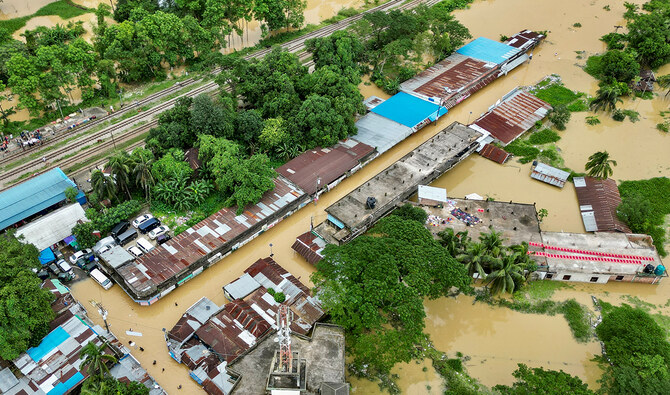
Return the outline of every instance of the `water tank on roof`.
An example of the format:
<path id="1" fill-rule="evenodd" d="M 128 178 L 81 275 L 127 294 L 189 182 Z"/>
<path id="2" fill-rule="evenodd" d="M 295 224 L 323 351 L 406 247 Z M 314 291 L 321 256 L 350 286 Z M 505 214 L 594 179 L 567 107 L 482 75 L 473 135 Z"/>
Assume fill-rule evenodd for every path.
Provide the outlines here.
<path id="1" fill-rule="evenodd" d="M 644 267 L 643 272 L 649 274 L 654 273 L 654 266 L 651 264 L 647 264 L 645 268 Z"/>
<path id="2" fill-rule="evenodd" d="M 654 273 L 654 274 L 658 276 L 662 276 L 665 272 L 665 267 L 662 265 L 658 265 L 655 270 Z"/>
<path id="3" fill-rule="evenodd" d="M 372 197 L 368 197 L 366 201 L 366 207 L 369 209 L 374 209 L 375 207 L 377 202 L 376 198 Z"/>

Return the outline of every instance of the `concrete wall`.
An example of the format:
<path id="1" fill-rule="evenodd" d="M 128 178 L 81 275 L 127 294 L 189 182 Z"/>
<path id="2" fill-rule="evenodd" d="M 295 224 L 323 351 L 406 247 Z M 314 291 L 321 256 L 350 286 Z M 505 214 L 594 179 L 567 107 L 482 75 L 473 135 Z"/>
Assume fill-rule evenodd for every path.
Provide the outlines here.
<path id="1" fill-rule="evenodd" d="M 625 275 L 593 274 L 563 271 L 555 273 L 537 272 L 537 277 L 540 279 L 549 279 L 554 281 L 575 282 L 585 282 L 602 284 L 610 282 L 630 282 L 652 284 L 658 284 L 663 277 L 655 276 L 642 276 L 629 274 Z M 564 276 L 570 275 L 570 279 L 564 281 Z M 591 281 L 592 278 L 597 278 L 597 281 Z M 547 277 L 551 275 L 551 279 Z"/>

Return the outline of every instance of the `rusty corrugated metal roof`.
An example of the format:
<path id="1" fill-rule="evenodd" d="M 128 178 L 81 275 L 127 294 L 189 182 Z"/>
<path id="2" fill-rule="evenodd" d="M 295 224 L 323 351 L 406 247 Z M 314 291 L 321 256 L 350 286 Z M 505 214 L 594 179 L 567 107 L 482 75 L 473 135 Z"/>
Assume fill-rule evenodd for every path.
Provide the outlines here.
<path id="1" fill-rule="evenodd" d="M 524 50 L 528 48 L 532 47 L 536 45 L 542 40 L 547 37 L 546 36 L 536 32 L 528 30 L 525 30 L 518 33 L 507 39 L 504 43 L 510 46 Z"/>
<path id="2" fill-rule="evenodd" d="M 632 233 L 628 226 L 618 219 L 616 212 L 617 207 L 621 203 L 621 199 L 618 188 L 615 181 L 611 179 L 599 179 L 591 177 L 580 177 L 574 179 L 575 187 L 581 212 L 582 214 L 592 212 L 597 226 L 596 231 L 614 231 L 626 233 Z"/>
<path id="3" fill-rule="evenodd" d="M 479 152 L 480 155 L 488 159 L 503 165 L 508 158 L 509 158 L 510 154 L 506 151 L 494 145 L 490 144 L 485 144 L 483 148 Z"/>
<path id="4" fill-rule="evenodd" d="M 161 246 L 138 258 L 135 263 L 128 264 L 116 270 L 130 287 L 139 295 L 150 295 L 157 290 L 158 286 L 181 273 L 191 265 L 212 252 L 221 249 L 241 234 L 247 231 L 289 203 L 304 195 L 302 191 L 293 187 L 280 177 L 274 179 L 275 188 L 265 193 L 260 202 L 255 205 L 246 207 L 245 211 L 240 215 L 236 215 L 236 207 L 226 208 L 221 210 L 195 225 Z"/>
<path id="5" fill-rule="evenodd" d="M 308 194 L 314 194 L 317 190 L 317 180 L 320 179 L 318 189 L 322 188 L 344 175 L 376 150 L 372 146 L 350 139 L 328 148 L 317 148 L 307 151 L 278 168 L 277 172 L 298 186 Z"/>
<path id="6" fill-rule="evenodd" d="M 504 97 L 502 101 L 474 122 L 473 124 L 484 130 L 489 132 L 492 136 L 506 145 L 534 126 L 535 122 L 543 119 L 552 107 L 547 103 L 528 93 L 517 88 Z"/>
<path id="7" fill-rule="evenodd" d="M 325 246 L 326 242 L 313 232 L 309 231 L 297 237 L 291 248 L 312 264 L 318 263 L 323 257 L 321 252 Z"/>

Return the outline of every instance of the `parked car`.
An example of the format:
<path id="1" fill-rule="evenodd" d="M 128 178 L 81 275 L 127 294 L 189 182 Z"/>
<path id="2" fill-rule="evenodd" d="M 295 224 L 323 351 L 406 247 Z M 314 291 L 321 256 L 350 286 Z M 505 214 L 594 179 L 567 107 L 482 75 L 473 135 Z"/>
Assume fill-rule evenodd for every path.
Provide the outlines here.
<path id="1" fill-rule="evenodd" d="M 145 253 L 149 253 L 154 247 L 147 239 L 142 237 L 137 240 L 136 244 L 139 249 Z"/>
<path id="2" fill-rule="evenodd" d="M 110 279 L 106 276 L 98 269 L 94 269 L 90 272 L 90 276 L 97 282 L 106 290 L 107 290 L 113 286 L 113 284 Z"/>
<path id="3" fill-rule="evenodd" d="M 127 228 L 128 230 L 129 223 L 126 221 L 122 221 L 115 225 L 111 232 L 110 233 L 112 237 L 116 239 L 121 234 L 126 231 Z"/>
<path id="4" fill-rule="evenodd" d="M 154 240 L 157 237 L 170 231 L 169 227 L 165 225 L 161 225 L 154 229 L 155 230 L 150 231 L 148 235 L 150 239 Z"/>
<path id="5" fill-rule="evenodd" d="M 164 243 L 168 241 L 172 238 L 169 234 L 165 233 L 166 234 L 159 235 L 156 239 L 158 245 L 162 245 Z"/>
<path id="6" fill-rule="evenodd" d="M 142 223 L 138 226 L 138 230 L 143 234 L 145 234 L 151 231 L 157 227 L 161 225 L 161 222 L 155 218 L 152 218 Z"/>
<path id="7" fill-rule="evenodd" d="M 86 257 L 91 255 L 91 250 L 87 249 L 79 251 L 78 251 L 69 257 L 69 260 L 71 264 L 76 264 L 79 259 L 86 258 Z"/>
<path id="8" fill-rule="evenodd" d="M 116 243 L 112 244 L 109 244 L 102 247 L 98 250 L 98 254 L 101 254 L 110 250 Z"/>
<path id="9" fill-rule="evenodd" d="M 119 235 L 116 239 L 118 243 L 118 245 L 122 246 L 137 238 L 137 231 L 133 228 L 129 228 L 131 229 L 128 229 L 123 233 Z"/>
<path id="10" fill-rule="evenodd" d="M 49 278 L 50 277 L 49 272 L 46 268 L 42 268 L 36 273 L 39 279 L 40 278 L 41 280 L 45 280 Z"/>
<path id="11" fill-rule="evenodd" d="M 154 215 L 148 214 L 144 214 L 139 216 L 134 220 L 132 221 L 132 225 L 134 228 L 138 228 L 141 224 L 155 217 L 152 216 Z"/>
<path id="12" fill-rule="evenodd" d="M 127 251 L 136 258 L 138 258 L 143 255 L 143 252 L 136 246 L 132 246 L 128 248 Z"/>
<path id="13" fill-rule="evenodd" d="M 56 262 L 56 264 L 61 271 L 65 273 L 73 273 L 73 269 L 72 268 L 66 261 L 61 259 Z"/>
<path id="14" fill-rule="evenodd" d="M 64 259 L 64 255 L 63 254 L 59 249 L 56 249 L 53 251 L 56 258 L 57 259 Z"/>
<path id="15" fill-rule="evenodd" d="M 55 262 L 48 265 L 49 272 L 50 270 L 54 275 L 58 276 L 58 275 L 63 272 L 61 270 Z"/>

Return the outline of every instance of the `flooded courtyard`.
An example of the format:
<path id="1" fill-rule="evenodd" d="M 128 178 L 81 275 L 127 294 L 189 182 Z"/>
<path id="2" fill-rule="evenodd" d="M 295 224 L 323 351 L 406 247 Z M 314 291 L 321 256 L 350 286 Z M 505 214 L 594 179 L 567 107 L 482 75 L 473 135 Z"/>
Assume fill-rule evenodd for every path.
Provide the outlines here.
<path id="1" fill-rule="evenodd" d="M 559 74 L 568 88 L 593 95 L 597 88 L 596 82 L 578 66 L 584 62 L 575 51 L 600 52 L 606 47 L 598 38 L 622 23 L 623 4 L 612 2 L 610 12 L 603 9 L 604 1 L 565 0 L 560 2 L 545 0 L 478 0 L 469 9 L 455 12 L 456 17 L 469 28 L 474 37 L 483 36 L 496 39 L 502 34 L 510 35 L 524 29 L 549 30 L 548 39 L 535 50 L 533 60 L 488 86 L 452 110 L 435 125 L 428 126 L 382 155 L 320 198 L 317 205 L 310 204 L 150 307 L 141 307 L 130 300 L 117 285 L 107 292 L 89 279 L 72 285 L 73 294 L 89 308 L 89 299 L 99 301 L 108 309 L 111 328 L 123 342 L 133 341 L 148 351 L 132 350 L 134 354 L 167 391 L 172 392 L 181 384 L 185 393 L 202 393 L 186 369 L 169 358 L 163 338 L 163 328 L 171 328 L 185 310 L 204 295 L 220 305 L 225 302 L 221 287 L 237 277 L 255 260 L 269 255 L 271 242 L 276 261 L 306 284 L 314 268 L 289 249 L 295 237 L 310 228 L 310 219 L 316 224 L 327 218 L 324 209 L 454 121 L 466 123 L 475 119 L 502 96 L 517 86 L 533 84 L 548 74 Z M 517 363 L 562 370 L 579 376 L 595 389 L 600 370 L 591 360 L 600 351 L 596 342 L 583 344 L 574 341 L 564 318 L 524 314 L 472 302 L 470 298 L 462 296 L 426 302 L 426 330 L 438 349 L 452 356 L 458 351 L 471 358 L 466 364 L 469 373 L 487 386 L 510 383 Z M 574 113 L 558 144 L 567 167 L 580 171 L 588 155 L 605 148 L 618 163 L 613 175 L 616 180 L 637 179 L 670 175 L 670 163 L 666 156 L 670 149 L 670 137 L 654 128 L 660 119 L 659 111 L 668 109 L 668 101 L 661 96 L 652 100 L 625 102 L 621 107 L 640 111 L 640 122 L 616 122 L 601 114 L 601 125 L 589 126 L 583 120 L 589 113 Z M 584 232 L 572 183 L 560 189 L 530 179 L 529 165 L 520 165 L 514 159 L 502 167 L 475 154 L 433 183 L 447 189 L 449 196 L 460 197 L 473 192 L 500 200 L 534 203 L 550 212 L 541 225 L 544 231 Z M 616 304 L 628 301 L 625 295 L 637 295 L 655 313 L 666 313 L 670 287 L 667 279 L 658 286 L 641 284 L 579 284 L 556 291 L 553 298 L 557 300 L 572 298 L 591 307 L 590 294 Z M 428 362 L 397 365 L 393 372 L 400 375 L 399 384 L 405 394 L 442 393 L 441 381 Z M 379 393 L 377 383 L 351 379 L 353 390 L 357 394 Z M 364 95 L 385 96 L 372 85 L 361 85 Z M 125 335 L 131 329 L 144 335 L 140 338 Z M 89 309 L 96 324 L 102 322 L 96 311 Z M 332 3 L 313 0 L 309 4 Z M 578 21 L 583 27 L 573 28 Z"/>

